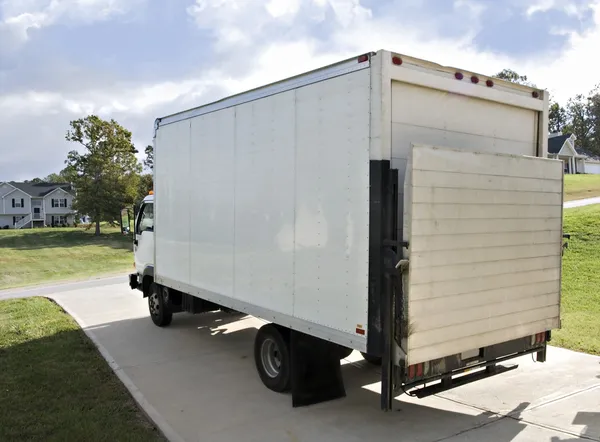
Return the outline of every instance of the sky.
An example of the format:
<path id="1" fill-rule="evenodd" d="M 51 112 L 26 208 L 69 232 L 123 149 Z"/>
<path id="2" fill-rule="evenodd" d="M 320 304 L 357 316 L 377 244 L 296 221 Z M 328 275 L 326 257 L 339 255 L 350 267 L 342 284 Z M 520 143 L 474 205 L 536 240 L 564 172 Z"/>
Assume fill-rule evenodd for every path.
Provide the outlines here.
<path id="1" fill-rule="evenodd" d="M 548 89 L 555 99 L 563 104 L 574 94 L 589 92 L 600 80 L 596 58 L 600 48 L 600 0 L 163 0 L 0 0 L 0 181 L 32 179 L 62 170 L 67 152 L 77 147 L 64 139 L 70 121 L 93 113 L 107 119 L 113 118 L 132 132 L 135 145 L 141 152 L 152 140 L 154 119 L 369 51 L 384 49 L 491 76 L 506 67 L 526 76 L 539 87 Z"/>

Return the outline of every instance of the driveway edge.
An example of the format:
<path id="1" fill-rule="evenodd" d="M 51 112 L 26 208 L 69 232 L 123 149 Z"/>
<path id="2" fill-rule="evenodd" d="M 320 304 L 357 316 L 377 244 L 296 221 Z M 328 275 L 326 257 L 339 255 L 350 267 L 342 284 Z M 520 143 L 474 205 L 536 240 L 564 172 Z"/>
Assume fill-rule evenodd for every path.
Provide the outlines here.
<path id="1" fill-rule="evenodd" d="M 96 347 L 102 356 L 107 362 L 112 370 L 124 385 L 138 405 L 139 407 L 154 424 L 166 439 L 172 442 L 185 442 L 177 433 L 148 401 L 145 397 L 129 377 L 115 361 L 105 347 L 101 344 L 92 331 L 86 329 L 87 325 L 70 309 L 59 300 L 49 297 L 54 302 L 58 305 L 77 322 L 80 327 Z"/>

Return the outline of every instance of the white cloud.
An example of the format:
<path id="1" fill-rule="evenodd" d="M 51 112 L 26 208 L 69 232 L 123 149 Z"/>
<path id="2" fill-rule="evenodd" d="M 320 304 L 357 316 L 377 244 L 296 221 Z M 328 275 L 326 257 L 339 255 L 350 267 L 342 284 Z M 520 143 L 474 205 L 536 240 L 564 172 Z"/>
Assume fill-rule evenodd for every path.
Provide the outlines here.
<path id="1" fill-rule="evenodd" d="M 92 113 L 96 113 L 106 116 L 117 114 L 140 115 L 148 114 L 167 107 L 172 103 L 177 103 L 181 105 L 190 105 L 201 96 L 206 96 L 210 87 L 218 87 L 218 83 L 226 84 L 218 73 L 207 72 L 204 76 L 198 79 L 180 81 L 170 81 L 154 84 L 141 84 L 125 83 L 109 88 L 100 88 L 95 90 L 77 91 L 49 92 L 30 91 L 22 94 L 8 94 L 0 97 L 0 114 L 13 119 L 29 115 L 40 116 L 64 113 L 77 117 Z"/>
<path id="2" fill-rule="evenodd" d="M 478 49 L 473 40 L 483 8 L 478 0 L 454 0 L 454 7 L 467 10 L 473 21 L 473 30 L 451 38 L 442 38 L 429 23 L 402 21 L 402 11 L 384 16 L 375 16 L 357 0 L 272 0 L 263 2 L 246 0 L 197 0 L 187 11 L 199 27 L 215 33 L 217 48 L 223 49 L 223 63 L 211 62 L 211 71 L 204 71 L 201 75 L 152 83 L 124 82 L 93 87 L 83 90 L 39 90 L 0 96 L 0 132 L 4 143 L 18 143 L 20 151 L 33 144 L 38 136 L 40 145 L 52 145 L 56 152 L 40 154 L 40 158 L 52 158 L 54 163 L 41 161 L 38 166 L 44 170 L 33 170 L 22 178 L 47 174 L 60 165 L 68 148 L 63 139 L 68 121 L 92 113 L 115 118 L 134 132 L 134 139 L 141 145 L 149 144 L 154 118 L 212 101 L 223 96 L 250 89 L 369 51 L 387 49 L 446 65 L 458 67 L 490 75 L 508 67 L 527 76 L 540 87 L 548 88 L 559 101 L 564 102 L 576 93 L 585 93 L 600 81 L 590 61 L 600 45 L 600 0 L 595 0 L 594 30 L 583 34 L 568 31 L 570 45 L 557 59 L 540 56 L 526 60 L 519 60 Z M 312 36 L 300 26 L 293 39 L 269 32 L 272 25 L 309 24 L 328 19 L 326 36 Z M 29 29 L 39 23 L 48 23 L 34 15 L 49 13 L 44 9 L 29 8 L 31 17 L 21 10 L 15 10 L 13 16 L 27 23 L 20 29 Z M 108 0 L 87 1 L 87 7 L 109 14 L 116 2 Z M 23 132 L 25 127 L 41 127 L 39 136 L 31 131 L 19 136 L 13 124 Z M 240 60 L 234 73 L 227 66 L 232 60 Z M 33 0 L 17 0 L 24 6 L 41 3 Z M 241 57 L 252 46 L 254 55 L 248 59 Z M 86 14 L 73 12 L 71 16 L 57 16 L 83 18 Z M 30 161 L 23 159 L 23 168 L 32 167 Z M 537 2 L 538 9 L 551 6 Z M 11 165 L 19 160 L 14 153 Z M 78 72 L 69 76 L 80 77 L 82 72 Z"/>
<path id="3" fill-rule="evenodd" d="M 572 0 L 536 0 L 526 9 L 526 15 L 530 17 L 537 13 L 543 13 L 555 9 L 563 10 L 567 15 L 583 18 L 583 11 L 587 8 L 588 4 L 586 3 L 582 4 L 578 4 Z M 595 2 L 591 1 L 592 5 Z"/>
<path id="4" fill-rule="evenodd" d="M 268 12 L 272 17 L 277 18 L 288 16 L 295 16 L 298 12 L 300 8 L 301 4 L 301 0 L 271 0 L 267 3 L 266 8 Z"/>
<path id="5" fill-rule="evenodd" d="M 64 20 L 80 23 L 88 23 L 105 20 L 116 15 L 121 15 L 129 12 L 145 0 L 5 0 L 0 6 L 0 30 L 9 35 L 13 44 L 26 42 L 29 38 L 28 31 L 32 29 L 38 29 L 55 24 Z"/>
<path id="6" fill-rule="evenodd" d="M 360 4 L 360 0 L 272 0 L 268 2 L 245 0 L 196 0 L 195 4 L 187 8 L 188 13 L 199 27 L 211 31 L 218 41 L 216 49 L 222 51 L 234 48 L 247 47 L 251 46 L 256 39 L 263 34 L 266 27 L 271 26 L 291 23 L 303 8 L 307 11 L 305 15 L 315 21 L 325 20 L 327 11 L 332 11 L 334 19 L 332 25 L 338 24 L 343 27 L 347 27 L 363 19 L 371 17 L 371 11 Z"/>

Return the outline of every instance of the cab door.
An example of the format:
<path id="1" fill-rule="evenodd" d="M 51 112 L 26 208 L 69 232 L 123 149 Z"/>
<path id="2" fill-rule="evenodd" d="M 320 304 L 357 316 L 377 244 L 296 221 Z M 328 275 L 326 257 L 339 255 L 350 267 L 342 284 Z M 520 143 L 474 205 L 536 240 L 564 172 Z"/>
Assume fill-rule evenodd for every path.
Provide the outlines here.
<path id="1" fill-rule="evenodd" d="M 134 251 L 135 263 L 137 274 L 143 274 L 145 269 L 154 266 L 154 211 L 153 202 L 145 202 L 141 208 L 137 218 L 135 228 Z"/>

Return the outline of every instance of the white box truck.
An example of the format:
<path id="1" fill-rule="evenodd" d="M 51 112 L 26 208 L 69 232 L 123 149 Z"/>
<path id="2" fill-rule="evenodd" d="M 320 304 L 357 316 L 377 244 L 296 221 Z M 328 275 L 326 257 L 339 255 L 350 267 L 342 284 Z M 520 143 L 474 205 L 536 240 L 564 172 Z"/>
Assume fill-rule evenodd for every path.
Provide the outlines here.
<path id="1" fill-rule="evenodd" d="M 544 91 L 386 51 L 376 51 L 155 121 L 154 193 L 145 199 L 137 216 L 134 241 L 136 272 L 130 276 L 130 286 L 147 296 L 152 320 L 159 326 L 168 326 L 174 312 L 198 313 L 221 309 L 251 314 L 268 322 L 257 332 L 254 353 L 259 376 L 268 388 L 281 392 L 291 390 L 294 407 L 345 396 L 339 360 L 357 349 L 370 362 L 382 365 L 382 409 L 391 409 L 393 396 L 412 388 L 421 396 L 498 373 L 502 361 L 532 353 L 543 363 L 551 330 L 560 327 L 563 174 L 561 161 L 547 159 L 548 94 Z"/>

